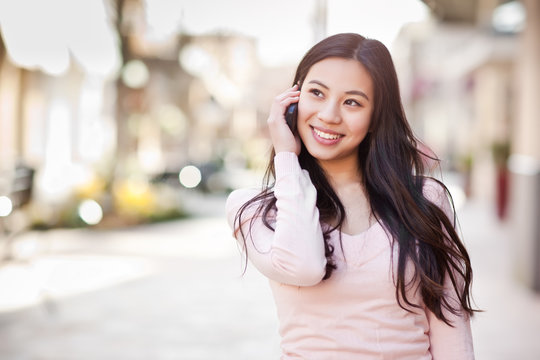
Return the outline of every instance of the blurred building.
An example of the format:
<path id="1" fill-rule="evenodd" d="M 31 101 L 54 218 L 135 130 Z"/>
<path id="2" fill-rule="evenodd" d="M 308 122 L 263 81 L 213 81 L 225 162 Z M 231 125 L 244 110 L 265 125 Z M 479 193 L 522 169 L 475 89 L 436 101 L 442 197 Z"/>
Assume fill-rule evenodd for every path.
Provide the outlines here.
<path id="1" fill-rule="evenodd" d="M 269 146 L 264 127 L 269 95 L 293 80 L 288 68 L 262 71 L 254 39 L 243 35 L 216 32 L 208 35 L 193 35 L 176 28 L 158 34 L 151 23 L 143 0 L 94 1 L 91 9 L 56 9 L 43 4 L 43 21 L 56 21 L 59 33 L 46 33 L 40 46 L 32 37 L 39 32 L 39 24 L 16 25 L 10 18 L 23 19 L 26 9 L 4 5 L 0 33 L 0 196 L 9 196 L 14 191 L 17 165 L 35 169 L 33 198 L 34 206 L 28 213 L 38 222 L 51 225 L 61 222 L 62 213 L 75 217 L 77 203 L 90 198 L 99 203 L 105 214 L 126 211 L 131 215 L 154 216 L 161 204 L 182 201 L 170 189 L 161 194 L 164 183 L 181 189 L 180 171 L 187 165 L 196 166 L 201 182 L 198 188 L 210 191 L 225 191 L 251 181 L 244 168 L 258 168 L 266 160 L 261 157 Z M 92 44 L 114 44 L 109 48 L 81 49 L 74 45 L 86 41 Z M 104 31 L 103 39 L 86 39 L 89 33 Z M 200 183 L 189 181 L 191 187 Z M 74 32 L 70 38 L 64 32 Z"/>
<path id="2" fill-rule="evenodd" d="M 467 194 L 492 202 L 494 210 L 502 221 L 509 220 L 515 233 L 512 254 L 516 278 L 540 292 L 540 227 L 537 219 L 540 214 L 540 143 L 536 140 L 540 131 L 540 103 L 537 98 L 540 87 L 540 2 L 534 0 L 512 1 L 490 0 L 433 0 L 424 2 L 433 10 L 434 22 L 410 25 L 403 30 L 398 41 L 397 64 L 403 77 L 405 103 L 416 131 L 426 140 L 443 159 L 446 168 L 460 171 Z"/>

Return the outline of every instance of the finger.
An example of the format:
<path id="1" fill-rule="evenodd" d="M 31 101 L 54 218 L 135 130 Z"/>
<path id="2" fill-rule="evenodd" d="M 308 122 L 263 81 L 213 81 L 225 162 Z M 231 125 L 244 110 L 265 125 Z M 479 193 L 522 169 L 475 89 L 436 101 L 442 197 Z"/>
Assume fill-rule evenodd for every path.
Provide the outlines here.
<path id="1" fill-rule="evenodd" d="M 292 92 L 288 92 L 278 95 L 276 98 L 276 100 L 281 101 L 289 97 L 297 97 L 300 95 L 300 91 L 290 91 Z"/>
<path id="2" fill-rule="evenodd" d="M 282 105 L 286 105 L 287 106 L 291 104 L 299 101 L 300 97 L 298 96 L 291 96 L 284 99 L 280 102 Z"/>
<path id="3" fill-rule="evenodd" d="M 279 95 L 277 96 L 285 96 L 289 94 L 299 93 L 300 91 L 297 85 L 292 86 L 294 87 L 289 88 Z"/>

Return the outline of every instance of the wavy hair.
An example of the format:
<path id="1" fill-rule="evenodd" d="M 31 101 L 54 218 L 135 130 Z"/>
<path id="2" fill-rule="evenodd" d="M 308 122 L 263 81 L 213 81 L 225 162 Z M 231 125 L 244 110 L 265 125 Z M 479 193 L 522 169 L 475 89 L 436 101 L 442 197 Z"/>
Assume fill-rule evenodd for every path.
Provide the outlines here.
<path id="1" fill-rule="evenodd" d="M 472 270 L 469 256 L 455 229 L 455 209 L 453 219 L 449 219 L 443 211 L 423 194 L 424 181 L 428 178 L 425 160 L 439 162 L 436 157 L 419 150 L 420 143 L 415 137 L 408 123 L 401 101 L 397 76 L 391 56 L 388 50 L 381 42 L 351 33 L 332 35 L 318 43 L 308 51 L 299 64 L 293 82 L 301 87 L 311 67 L 318 62 L 330 57 L 353 59 L 361 63 L 371 76 L 374 86 L 374 107 L 369 132 L 358 148 L 359 168 L 362 173 L 369 203 L 374 216 L 390 233 L 393 247 L 398 245 L 397 273 L 394 279 L 398 304 L 407 311 L 421 307 L 407 298 L 407 290 L 413 284 L 417 284 L 424 304 L 440 320 L 452 326 L 444 309 L 456 315 L 463 311 L 471 316 L 476 310 L 472 308 L 470 291 L 472 280 Z M 336 229 L 340 230 L 345 218 L 345 209 L 317 161 L 302 144 L 299 159 L 300 166 L 308 171 L 317 192 L 317 204 L 321 222 L 337 224 L 332 228 L 323 227 L 323 232 L 327 262 L 324 280 L 329 278 L 336 266 L 333 256 L 334 249 L 330 242 L 330 233 Z M 239 209 L 235 219 L 235 230 L 240 232 L 245 242 L 246 237 L 242 228 L 244 211 L 250 206 L 257 206 L 256 215 L 251 218 L 250 229 L 255 218 L 261 215 L 264 225 L 273 230 L 271 219 L 275 209 L 276 199 L 273 192 L 275 182 L 274 155 L 273 149 L 264 178 L 262 191 Z M 453 287 L 459 304 L 455 305 L 444 291 L 445 281 Z M 406 267 L 408 263 L 412 264 L 414 271 L 412 280 L 406 280 Z M 440 181 L 433 179 L 442 187 L 451 200 L 448 190 Z"/>

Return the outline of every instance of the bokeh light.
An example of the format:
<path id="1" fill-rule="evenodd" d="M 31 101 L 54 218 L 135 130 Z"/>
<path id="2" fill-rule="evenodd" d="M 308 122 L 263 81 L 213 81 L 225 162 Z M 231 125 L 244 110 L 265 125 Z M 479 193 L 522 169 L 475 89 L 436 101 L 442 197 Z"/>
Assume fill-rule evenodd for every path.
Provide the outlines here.
<path id="1" fill-rule="evenodd" d="M 196 77 L 213 76 L 218 73 L 218 65 L 213 57 L 202 47 L 194 44 L 188 44 L 182 48 L 178 59 L 181 66 L 189 73 Z"/>
<path id="2" fill-rule="evenodd" d="M 12 203 L 9 197 L 5 196 L 0 196 L 0 217 L 4 217 L 9 215 L 12 211 Z"/>
<path id="3" fill-rule="evenodd" d="M 79 216 L 86 224 L 91 225 L 95 225 L 99 223 L 103 217 L 103 212 L 101 207 L 96 201 L 89 199 L 82 201 L 78 208 L 78 212 Z"/>
<path id="4" fill-rule="evenodd" d="M 149 77 L 149 71 L 145 63 L 139 60 L 130 60 L 124 67 L 122 74 L 122 79 L 125 85 L 131 88 L 137 89 L 144 87 L 148 83 Z"/>
<path id="5" fill-rule="evenodd" d="M 202 176 L 200 171 L 197 167 L 192 165 L 187 166 L 183 167 L 179 174 L 179 180 L 182 185 L 187 188 L 195 188 L 201 182 Z"/>
<path id="6" fill-rule="evenodd" d="M 159 107 L 156 114 L 158 121 L 164 131 L 169 134 L 173 136 L 184 136 L 188 126 L 188 120 L 186 116 L 182 110 L 176 106 L 172 104 L 166 104 Z"/>
<path id="7" fill-rule="evenodd" d="M 511 1 L 497 7 L 493 12 L 492 19 L 492 25 L 495 30 L 500 32 L 507 33 L 512 33 L 521 31 L 525 27 L 526 17 L 525 9 L 523 5 L 520 1 Z"/>

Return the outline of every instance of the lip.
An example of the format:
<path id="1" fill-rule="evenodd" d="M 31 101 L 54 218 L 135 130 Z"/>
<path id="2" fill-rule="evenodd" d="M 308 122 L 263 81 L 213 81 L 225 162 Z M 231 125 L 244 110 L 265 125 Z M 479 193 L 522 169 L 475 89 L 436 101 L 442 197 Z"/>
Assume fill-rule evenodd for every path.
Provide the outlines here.
<path id="1" fill-rule="evenodd" d="M 328 129 L 324 129 L 319 127 L 313 126 L 311 126 L 312 134 L 315 140 L 319 143 L 323 145 L 328 145 L 326 146 L 334 145 L 340 142 L 344 135 L 343 135 L 339 133 Z M 334 139 L 328 139 L 320 136 L 321 132 L 326 134 L 333 135 L 337 135 L 338 137 Z"/>

